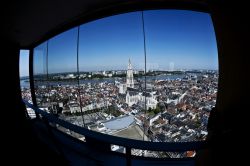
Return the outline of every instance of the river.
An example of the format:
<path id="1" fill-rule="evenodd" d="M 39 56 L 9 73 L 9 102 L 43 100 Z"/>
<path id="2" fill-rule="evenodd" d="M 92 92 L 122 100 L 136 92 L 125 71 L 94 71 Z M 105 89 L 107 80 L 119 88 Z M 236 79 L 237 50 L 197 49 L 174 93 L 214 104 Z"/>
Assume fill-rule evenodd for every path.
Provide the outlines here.
<path id="1" fill-rule="evenodd" d="M 120 78 L 115 77 L 111 78 L 95 79 L 82 79 L 78 82 L 80 82 L 80 84 L 84 84 L 91 83 L 91 84 L 96 83 L 106 82 L 111 83 L 115 83 L 113 82 L 118 81 L 125 80 L 125 78 Z M 147 80 L 166 80 L 171 80 L 180 79 L 186 76 L 184 75 L 186 74 L 178 74 L 176 75 L 165 75 L 151 76 L 147 76 Z M 50 84 L 54 86 L 61 85 L 73 85 L 77 84 L 77 81 L 56 81 L 58 82 L 53 81 L 53 83 L 51 80 Z M 27 78 L 26 80 L 21 80 L 20 83 L 21 87 L 26 88 L 28 88 L 30 85 L 30 83 Z M 139 77 L 141 78 L 135 78 L 133 79 L 137 79 L 141 81 L 144 81 L 144 77 Z M 38 85 L 42 85 L 42 83 L 37 83 Z"/>

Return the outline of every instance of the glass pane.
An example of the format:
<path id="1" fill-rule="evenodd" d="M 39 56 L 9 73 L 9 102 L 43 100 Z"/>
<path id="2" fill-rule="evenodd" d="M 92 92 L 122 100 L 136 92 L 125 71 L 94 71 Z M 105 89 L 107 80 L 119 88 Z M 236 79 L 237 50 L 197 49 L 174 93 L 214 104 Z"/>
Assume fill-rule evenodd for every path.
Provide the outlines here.
<path id="1" fill-rule="evenodd" d="M 78 91 L 78 83 L 77 60 L 77 39 L 78 31 L 77 27 L 67 31 L 53 38 L 48 41 L 48 79 L 50 91 L 50 99 L 51 105 L 49 109 L 50 113 L 51 113 L 65 120 L 77 125 L 82 126 L 82 120 L 80 112 L 79 98 Z"/>
<path id="2" fill-rule="evenodd" d="M 47 77 L 47 42 L 45 42 L 34 48 L 33 66 L 34 83 L 34 87 L 36 98 L 36 100 L 38 107 L 44 110 L 48 111 L 49 103 L 49 95 Z"/>
<path id="3" fill-rule="evenodd" d="M 29 73 L 29 50 L 20 50 L 20 55 L 19 60 L 20 58 L 19 65 L 20 79 L 20 83 L 22 94 L 22 98 L 25 100 L 30 102 L 31 104 L 32 102 L 30 90 Z"/>
<path id="4" fill-rule="evenodd" d="M 212 22 L 209 14 L 199 12 L 180 10 L 152 10 L 144 12 L 147 49 L 147 83 L 147 87 L 155 98 L 157 98 L 157 103 L 156 108 L 148 109 L 146 116 L 149 122 L 149 127 L 147 133 L 151 141 L 170 142 L 180 142 L 204 140 L 207 134 L 206 127 L 210 109 L 215 106 L 217 89 L 218 75 L 218 59 L 215 35 Z"/>
<path id="5" fill-rule="evenodd" d="M 86 125 L 89 129 L 120 137 L 143 140 L 143 127 L 139 120 L 141 116 L 144 105 L 143 104 L 141 95 L 143 91 L 142 86 L 143 81 L 142 78 L 144 71 L 144 59 L 143 36 L 140 11 L 113 16 L 98 20 L 85 24 L 80 27 L 79 67 L 80 73 L 80 82 L 82 107 L 84 114 L 84 120 Z"/>
<path id="6" fill-rule="evenodd" d="M 20 50 L 19 63 L 20 81 L 21 92 L 22 94 L 22 99 L 23 99 L 27 101 L 32 104 L 32 100 L 30 88 L 29 71 L 29 50 Z M 29 117 L 32 119 L 36 117 L 35 113 L 31 108 L 27 107 L 26 106 L 26 110 L 27 112 Z"/>

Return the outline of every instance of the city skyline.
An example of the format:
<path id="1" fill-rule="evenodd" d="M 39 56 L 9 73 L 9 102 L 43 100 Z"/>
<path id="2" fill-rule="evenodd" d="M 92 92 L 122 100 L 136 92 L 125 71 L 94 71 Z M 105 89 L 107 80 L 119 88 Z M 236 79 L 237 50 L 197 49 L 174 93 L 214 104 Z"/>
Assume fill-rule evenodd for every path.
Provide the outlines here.
<path id="1" fill-rule="evenodd" d="M 203 69 L 218 70 L 218 60 L 216 40 L 212 21 L 209 14 L 198 12 L 182 10 L 150 10 L 144 12 L 145 29 L 146 37 L 147 65 L 147 70 L 153 69 L 164 70 L 171 70 L 170 63 L 174 64 L 174 70 L 183 69 Z M 126 70 L 128 60 L 130 57 L 132 65 L 135 70 L 143 70 L 145 61 L 144 56 L 142 24 L 141 17 L 141 12 L 133 12 L 112 16 L 87 23 L 80 26 L 79 47 L 79 71 L 123 70 Z M 56 36 L 48 41 L 48 73 L 77 72 L 77 27 Z M 44 64 L 34 65 L 37 74 L 44 73 Z M 41 57 L 34 57 L 35 62 L 33 64 L 41 63 Z M 20 71 L 21 76 L 25 75 Z"/>

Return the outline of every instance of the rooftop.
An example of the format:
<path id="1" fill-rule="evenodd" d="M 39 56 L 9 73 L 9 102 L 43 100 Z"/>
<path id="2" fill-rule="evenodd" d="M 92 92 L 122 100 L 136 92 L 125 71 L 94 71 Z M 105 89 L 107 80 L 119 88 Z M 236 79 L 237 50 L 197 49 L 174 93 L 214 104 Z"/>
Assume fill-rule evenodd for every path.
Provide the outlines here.
<path id="1" fill-rule="evenodd" d="M 129 127 L 114 134 L 112 135 L 116 136 L 126 138 L 138 140 L 143 140 L 143 134 L 144 136 L 144 140 L 147 141 L 148 141 L 148 140 L 147 136 L 146 136 L 138 125 L 133 125 L 129 126 Z"/>
<path id="2" fill-rule="evenodd" d="M 104 122 L 104 126 L 108 129 L 115 130 L 120 130 L 128 127 L 135 121 L 133 116 L 122 116 L 124 117 L 120 117 Z"/>

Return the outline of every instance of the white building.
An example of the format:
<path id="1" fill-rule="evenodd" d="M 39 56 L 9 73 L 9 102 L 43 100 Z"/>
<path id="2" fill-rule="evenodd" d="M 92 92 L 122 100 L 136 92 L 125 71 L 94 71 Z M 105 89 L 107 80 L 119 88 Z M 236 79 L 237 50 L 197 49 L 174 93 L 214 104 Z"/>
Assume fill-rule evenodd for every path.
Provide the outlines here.
<path id="1" fill-rule="evenodd" d="M 66 78 L 74 78 L 74 74 L 67 74 Z"/>
<path id="2" fill-rule="evenodd" d="M 137 103 L 143 99 L 141 99 L 142 95 L 143 94 L 133 91 L 127 91 L 126 96 L 126 103 L 130 106 L 134 105 L 132 104 L 137 104 Z"/>
<path id="3" fill-rule="evenodd" d="M 121 94 L 125 94 L 127 89 L 126 84 L 120 84 L 119 87 L 119 93 Z"/>
<path id="4" fill-rule="evenodd" d="M 130 106 L 134 105 L 132 104 L 138 104 L 140 103 L 144 104 L 145 102 L 145 97 L 146 99 L 146 109 L 150 109 L 148 108 L 154 109 L 156 108 L 158 101 L 157 102 L 156 97 L 153 92 L 149 93 L 146 94 L 146 98 L 145 96 L 142 92 L 128 91 L 127 90 L 126 99 L 126 103 Z"/>

